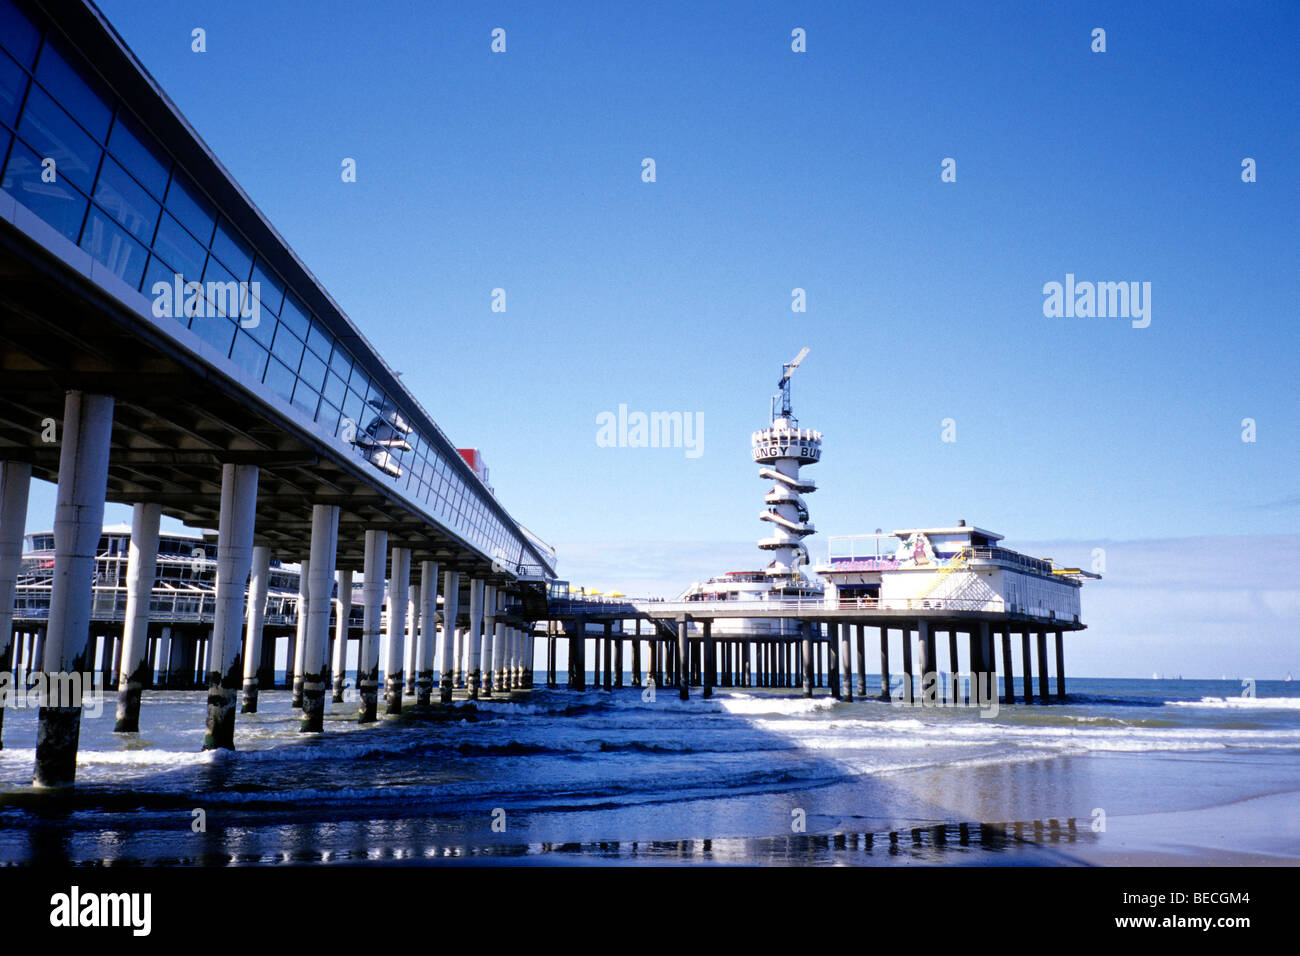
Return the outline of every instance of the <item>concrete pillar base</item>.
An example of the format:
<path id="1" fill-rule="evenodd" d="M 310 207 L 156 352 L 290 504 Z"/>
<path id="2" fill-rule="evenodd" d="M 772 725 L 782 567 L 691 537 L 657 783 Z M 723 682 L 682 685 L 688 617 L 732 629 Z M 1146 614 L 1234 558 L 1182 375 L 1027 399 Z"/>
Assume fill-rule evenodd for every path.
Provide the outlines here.
<path id="1" fill-rule="evenodd" d="M 325 685 L 324 681 L 308 679 L 304 688 L 304 697 L 302 719 L 300 725 L 300 732 L 307 733 L 318 733 L 323 731 L 323 724 Z"/>
<path id="2" fill-rule="evenodd" d="M 417 675 L 416 688 L 417 706 L 427 706 L 431 705 L 432 691 L 434 680 L 433 671 L 422 671 Z"/>
<path id="3" fill-rule="evenodd" d="M 480 693 L 479 687 L 481 674 L 480 670 L 473 670 L 469 673 L 466 684 L 467 694 L 470 700 L 475 700 L 479 699 Z"/>
<path id="4" fill-rule="evenodd" d="M 143 687 L 141 683 L 131 681 L 125 688 L 119 692 L 114 733 L 138 733 L 141 697 Z"/>
<path id="5" fill-rule="evenodd" d="M 386 715 L 400 715 L 402 711 L 402 701 L 403 681 L 402 674 L 385 678 L 385 693 Z"/>
<path id="6" fill-rule="evenodd" d="M 41 707 L 38 712 L 38 721 L 34 786 L 41 788 L 55 788 L 70 787 L 74 784 L 76 759 L 79 741 L 81 707 Z"/>
<path id="7" fill-rule="evenodd" d="M 295 677 L 292 688 L 291 706 L 296 709 L 300 709 L 303 707 L 304 693 L 304 679 L 300 677 Z"/>
<path id="8" fill-rule="evenodd" d="M 235 694 L 233 690 L 222 687 L 219 680 L 215 684 L 211 683 L 208 690 L 207 729 L 202 746 L 202 750 L 221 749 L 234 750 L 235 708 Z"/>
<path id="9" fill-rule="evenodd" d="M 332 702 L 337 703 L 343 703 L 345 691 L 345 676 L 340 672 L 334 676 L 332 690 Z"/>
<path id="10" fill-rule="evenodd" d="M 242 690 L 240 714 L 252 714 L 257 713 L 259 692 L 259 683 L 257 678 L 245 679 Z"/>
<path id="11" fill-rule="evenodd" d="M 358 723 L 368 723 L 377 721 L 377 709 L 378 687 L 377 682 L 373 680 L 363 680 L 359 689 L 360 697 L 360 703 L 358 715 Z"/>

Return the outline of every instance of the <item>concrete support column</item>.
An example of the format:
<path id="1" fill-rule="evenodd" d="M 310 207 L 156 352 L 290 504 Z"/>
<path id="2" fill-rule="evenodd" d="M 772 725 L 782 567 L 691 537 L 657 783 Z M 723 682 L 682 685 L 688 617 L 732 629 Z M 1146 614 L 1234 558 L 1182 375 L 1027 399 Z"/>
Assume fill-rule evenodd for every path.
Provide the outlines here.
<path id="1" fill-rule="evenodd" d="M 437 622 L 436 615 L 439 566 L 437 562 L 425 560 L 420 565 L 419 606 L 419 625 L 418 634 L 415 638 L 416 648 L 416 674 L 415 687 L 418 706 L 430 706 L 434 681 L 435 651 L 437 639 Z"/>
<path id="2" fill-rule="evenodd" d="M 613 657 L 612 622 L 606 620 L 603 625 L 604 637 L 603 636 L 602 657 L 604 666 L 603 677 L 603 686 L 606 691 L 611 691 L 613 686 Z"/>
<path id="3" fill-rule="evenodd" d="M 1039 703 L 1047 703 L 1049 698 L 1048 685 L 1046 632 L 1042 630 L 1036 631 L 1037 653 L 1038 681 L 1039 690 L 1038 697 Z"/>
<path id="4" fill-rule="evenodd" d="M 254 546 L 252 553 L 251 568 L 245 613 L 244 664 L 243 687 L 241 701 L 241 713 L 257 713 L 260 680 L 259 676 L 263 655 L 263 634 L 269 582 L 270 548 L 263 546 Z"/>
<path id="5" fill-rule="evenodd" d="M 982 702 L 990 701 L 997 697 L 996 658 L 991 623 L 987 620 L 978 622 L 977 628 L 982 649 L 982 667 L 981 675 L 972 678 L 980 689 Z"/>
<path id="6" fill-rule="evenodd" d="M 704 620 L 703 625 L 703 638 L 701 646 L 702 656 L 701 670 L 702 674 L 702 696 L 710 699 L 714 687 L 717 681 L 717 649 L 711 635 L 712 620 Z"/>
<path id="7" fill-rule="evenodd" d="M 920 690 L 923 702 L 930 694 L 935 694 L 935 688 L 938 677 L 938 664 L 936 655 L 935 640 L 929 621 L 923 619 L 918 621 L 918 631 L 917 642 L 919 657 L 919 668 L 921 680 Z"/>
<path id="8" fill-rule="evenodd" d="M 26 462 L 0 461 L 0 671 L 11 671 L 16 674 L 20 667 L 21 647 L 15 655 L 13 615 L 17 576 L 21 567 L 22 546 L 31 477 L 31 464 Z M 4 707 L 0 701 L 0 748 L 3 747 L 3 729 Z M 19 685 L 15 682 L 14 691 L 19 691 Z"/>
<path id="9" fill-rule="evenodd" d="M 494 683 L 499 692 L 502 688 L 500 683 L 494 681 L 494 661 L 493 656 L 498 606 L 497 587 L 484 584 L 484 624 L 478 666 L 480 677 L 480 694 L 488 698 L 492 695 Z"/>
<path id="10" fill-rule="evenodd" d="M 1054 631 L 1056 666 L 1056 695 L 1058 700 L 1063 702 L 1065 698 L 1065 674 L 1063 656 L 1063 635 L 1061 630 Z"/>
<path id="11" fill-rule="evenodd" d="M 1013 668 L 1010 637 L 1010 632 L 1004 626 L 1001 630 L 1001 648 L 1003 668 L 1004 691 L 1003 696 L 1003 703 L 1008 704 L 1014 703 L 1014 689 Z"/>
<path id="12" fill-rule="evenodd" d="M 853 678 L 851 640 L 851 624 L 841 622 L 838 626 L 840 633 L 840 671 L 841 675 L 840 690 L 841 699 L 848 702 L 853 702 Z"/>
<path id="13" fill-rule="evenodd" d="M 913 681 L 912 654 L 911 645 L 913 632 L 911 628 L 904 628 L 902 632 L 903 638 L 902 645 L 903 667 L 903 700 L 909 704 L 913 703 L 914 692 Z"/>
<path id="14" fill-rule="evenodd" d="M 859 698 L 866 698 L 866 660 L 865 627 L 861 622 L 853 625 L 855 631 L 857 659 L 857 691 Z"/>
<path id="15" fill-rule="evenodd" d="M 123 628 L 122 664 L 119 676 L 115 732 L 138 733 L 141 693 L 149 677 L 147 653 L 150 604 L 155 581 L 161 511 L 161 505 L 152 503 L 136 503 L 133 507 L 132 528 L 128 551 L 127 598 Z"/>
<path id="16" fill-rule="evenodd" d="M 624 663 L 623 658 L 624 640 L 621 634 L 615 641 L 614 654 L 614 684 L 615 688 L 622 688 L 624 685 Z"/>
<path id="17" fill-rule="evenodd" d="M 352 605 L 352 592 L 353 574 L 352 570 L 338 570 L 336 574 L 337 589 L 335 630 L 332 666 L 333 675 L 332 702 L 343 703 L 345 689 L 350 612 Z"/>
<path id="18" fill-rule="evenodd" d="M 815 670 L 816 666 L 816 661 L 811 623 L 803 621 L 800 625 L 801 633 L 801 645 L 803 680 L 803 697 L 812 697 L 816 678 Z"/>
<path id="19" fill-rule="evenodd" d="M 153 682 L 156 687 L 165 688 L 169 685 L 171 678 L 172 640 L 172 628 L 168 626 L 163 626 L 158 639 L 156 653 L 156 674 Z"/>
<path id="20" fill-rule="evenodd" d="M 689 619 L 685 614 L 677 619 L 677 650 L 679 699 L 684 700 L 689 700 Z"/>
<path id="21" fill-rule="evenodd" d="M 455 642 L 456 622 L 459 611 L 458 605 L 460 572 L 446 569 L 443 576 L 443 621 L 440 642 L 439 664 L 440 668 L 439 689 L 440 703 L 447 704 L 452 702 L 455 664 Z"/>
<path id="22" fill-rule="evenodd" d="M 833 698 L 841 699 L 841 687 L 840 682 L 841 669 L 836 623 L 831 623 L 827 630 L 827 675 L 828 687 Z M 818 630 L 822 630 L 822 625 L 818 624 Z"/>
<path id="23" fill-rule="evenodd" d="M 511 644 L 513 651 L 514 668 L 513 673 L 512 688 L 522 689 L 525 685 L 525 637 L 526 631 L 522 628 L 512 628 L 513 634 Z"/>
<path id="24" fill-rule="evenodd" d="M 1023 695 L 1024 703 L 1029 704 L 1033 702 L 1033 692 L 1032 661 L 1030 645 L 1030 633 L 1028 629 L 1021 631 L 1023 678 Z"/>
<path id="25" fill-rule="evenodd" d="M 418 635 L 420 623 L 420 614 L 419 589 L 418 585 L 408 589 L 407 622 L 407 634 L 404 645 L 404 656 L 403 671 L 405 696 L 414 696 L 416 691 L 415 685 L 418 667 Z"/>
<path id="26" fill-rule="evenodd" d="M 879 629 L 880 663 L 880 699 L 890 699 L 890 659 L 888 639 L 889 629 L 883 625 Z"/>
<path id="27" fill-rule="evenodd" d="M 948 631 L 948 647 L 951 687 L 949 693 L 950 700 L 953 704 L 957 703 L 959 696 L 959 686 L 960 664 L 957 633 L 956 629 L 950 627 Z"/>
<path id="28" fill-rule="evenodd" d="M 460 688 L 466 688 L 468 645 L 468 628 L 457 628 L 457 657 L 456 686 Z M 470 591 L 472 592 L 472 580 Z"/>
<path id="29" fill-rule="evenodd" d="M 506 673 L 506 646 L 508 635 L 508 628 L 503 619 L 496 619 L 492 627 L 492 640 L 491 645 L 492 651 L 491 662 L 492 680 L 495 687 L 501 692 L 508 693 L 509 689 Z"/>
<path id="30" fill-rule="evenodd" d="M 61 674 L 80 673 L 90 670 L 87 656 L 95 558 L 101 535 L 114 404 L 113 397 L 68 391 L 65 402 L 54 527 L 55 551 L 51 600 L 42 665 L 44 672 Z M 80 700 L 49 701 L 38 710 L 34 784 L 39 787 L 69 786 L 74 783 L 81 714 Z"/>
<path id="31" fill-rule="evenodd" d="M 363 629 L 358 661 L 359 723 L 376 721 L 379 676 L 379 656 L 387 555 L 387 532 L 382 530 L 366 530 L 365 535 L 365 546 L 363 576 Z"/>
<path id="32" fill-rule="evenodd" d="M 479 687 L 481 676 L 482 639 L 485 587 L 484 580 L 475 578 L 470 580 L 469 607 L 469 628 L 466 644 L 467 650 L 466 655 L 467 695 L 470 700 L 479 700 Z"/>
<path id="33" fill-rule="evenodd" d="M 317 504 L 313 506 L 308 614 L 305 653 L 300 656 L 304 659 L 303 714 L 299 731 L 315 733 L 323 730 L 324 698 L 327 685 L 325 671 L 328 649 L 332 586 L 334 582 L 337 549 L 339 506 Z"/>
<path id="34" fill-rule="evenodd" d="M 296 709 L 301 709 L 303 705 L 303 694 L 306 636 L 310 598 L 310 558 L 305 558 L 300 561 L 298 598 L 296 606 L 296 629 L 291 660 L 286 660 L 286 677 L 291 687 L 291 706 Z"/>
<path id="35" fill-rule="evenodd" d="M 641 646 L 641 618 L 636 618 L 635 623 L 635 631 L 631 646 L 631 687 L 636 688 L 642 687 Z"/>
<path id="36" fill-rule="evenodd" d="M 384 665 L 386 714 L 398 716 L 402 711 L 403 673 L 403 661 L 410 574 L 410 549 L 403 547 L 393 547 L 391 551 L 391 574 L 389 584 L 386 651 Z"/>
<path id="37" fill-rule="evenodd" d="M 586 671 L 585 656 L 585 618 L 578 616 L 571 624 L 568 633 L 568 652 L 570 671 L 570 688 L 579 691 L 584 691 L 586 687 L 585 675 Z"/>
<path id="38" fill-rule="evenodd" d="M 245 589 L 251 569 L 259 468 L 251 465 L 223 464 L 216 577 L 215 615 L 207 666 L 208 703 L 206 732 L 202 749 L 234 749 L 235 704 L 244 677 L 242 667 Z"/>

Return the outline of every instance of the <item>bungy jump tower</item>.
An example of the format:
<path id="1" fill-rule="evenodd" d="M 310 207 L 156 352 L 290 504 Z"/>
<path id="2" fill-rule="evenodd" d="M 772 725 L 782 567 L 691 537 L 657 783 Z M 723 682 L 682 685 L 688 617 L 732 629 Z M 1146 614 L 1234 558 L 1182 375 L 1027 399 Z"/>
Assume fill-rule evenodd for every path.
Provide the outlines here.
<path id="1" fill-rule="evenodd" d="M 809 352 L 805 347 L 794 360 L 784 366 L 778 383 L 779 393 L 772 397 L 770 425 L 752 434 L 752 460 L 759 465 L 759 476 L 772 482 L 764 497 L 765 508 L 758 517 L 769 523 L 771 534 L 758 540 L 758 547 L 772 556 L 763 569 L 731 572 L 691 585 L 678 599 L 686 602 L 822 600 L 824 582 L 805 573 L 811 562 L 803 539 L 815 533 L 803 496 L 816 490 L 815 482 L 800 476 L 800 467 L 820 461 L 822 433 L 800 427 L 791 407 L 790 378 Z M 724 636 L 791 635 L 797 633 L 797 622 L 780 618 L 732 618 L 715 620 L 713 634 Z"/>
<path id="2" fill-rule="evenodd" d="M 760 513 L 760 519 L 772 523 L 772 535 L 758 540 L 758 547 L 773 554 L 763 573 L 776 585 L 798 589 L 811 584 L 802 571 L 810 564 L 808 550 L 801 541 L 815 532 L 803 495 L 816 491 L 816 483 L 800 477 L 800 466 L 816 464 L 821 458 L 821 433 L 810 429 L 800 428 L 792 410 L 790 383 L 792 375 L 809 351 L 805 347 L 793 361 L 785 365 L 778 386 L 781 391 L 772 398 L 771 423 L 767 428 L 754 432 L 751 439 L 753 461 L 760 465 L 759 476 L 774 483 L 765 496 L 766 510 Z"/>

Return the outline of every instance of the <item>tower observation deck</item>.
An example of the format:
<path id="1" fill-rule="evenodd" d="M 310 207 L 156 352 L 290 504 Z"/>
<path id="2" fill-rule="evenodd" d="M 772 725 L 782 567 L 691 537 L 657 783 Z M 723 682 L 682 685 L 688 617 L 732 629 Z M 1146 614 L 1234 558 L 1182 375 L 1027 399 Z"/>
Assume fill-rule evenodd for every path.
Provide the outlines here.
<path id="1" fill-rule="evenodd" d="M 818 463 L 821 456 L 821 432 L 800 427 L 792 409 L 790 386 L 791 376 L 808 353 L 805 347 L 793 361 L 785 365 L 777 387 L 782 390 L 772 398 L 771 425 L 751 435 L 751 453 L 754 462 L 760 465 L 759 476 L 774 482 L 763 498 L 766 508 L 758 517 L 772 525 L 772 535 L 758 540 L 758 547 L 773 552 L 773 558 L 763 571 L 771 578 L 797 582 L 804 577 L 801 569 L 809 564 L 809 554 L 801 539 L 815 532 L 803 496 L 817 490 L 814 481 L 799 477 L 800 466 Z"/>

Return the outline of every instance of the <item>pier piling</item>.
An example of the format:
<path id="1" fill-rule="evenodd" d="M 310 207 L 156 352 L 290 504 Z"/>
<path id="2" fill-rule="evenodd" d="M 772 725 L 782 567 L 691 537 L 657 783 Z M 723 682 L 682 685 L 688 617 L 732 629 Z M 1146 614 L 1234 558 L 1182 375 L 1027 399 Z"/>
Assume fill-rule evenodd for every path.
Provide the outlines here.
<path id="1" fill-rule="evenodd" d="M 123 628 L 123 664 L 119 681 L 114 731 L 120 733 L 138 733 L 141 695 L 144 686 L 148 681 L 147 638 L 150 606 L 155 580 L 161 512 L 161 505 L 152 503 L 136 503 L 133 507 L 131 536 L 128 548 L 127 573 L 127 600 Z"/>
<path id="2" fill-rule="evenodd" d="M 242 685 L 243 607 L 246 601 L 245 588 L 251 569 L 259 468 L 252 465 L 223 465 L 220 509 L 214 621 L 207 665 L 208 707 L 203 749 L 234 749 L 235 699 Z"/>
<path id="3" fill-rule="evenodd" d="M 317 733 L 323 731 L 324 698 L 327 687 L 325 677 L 332 600 L 331 591 L 334 582 L 337 547 L 339 509 L 337 505 L 315 504 L 313 508 L 310 568 L 311 580 L 308 589 L 307 623 L 303 675 L 303 711 L 300 732 Z"/>

